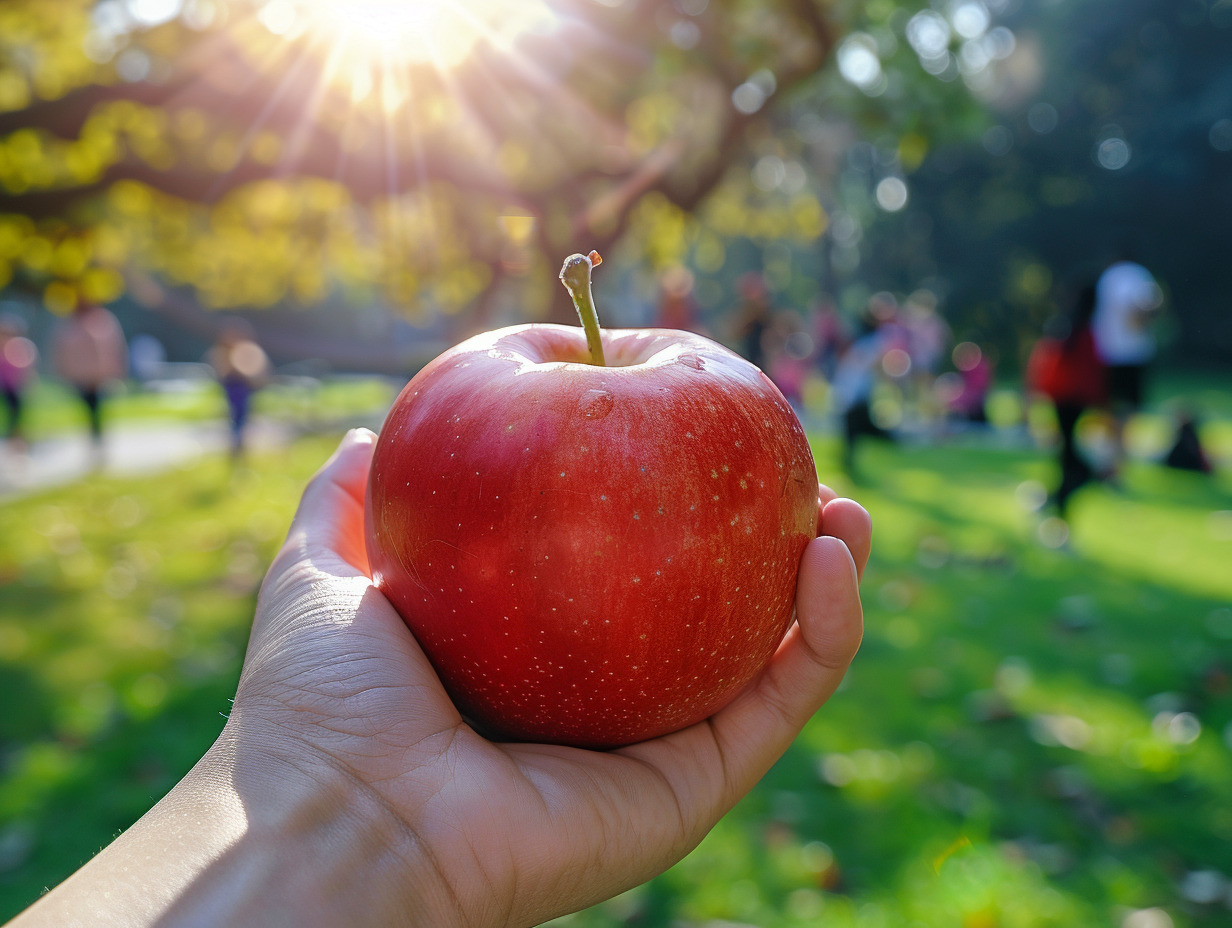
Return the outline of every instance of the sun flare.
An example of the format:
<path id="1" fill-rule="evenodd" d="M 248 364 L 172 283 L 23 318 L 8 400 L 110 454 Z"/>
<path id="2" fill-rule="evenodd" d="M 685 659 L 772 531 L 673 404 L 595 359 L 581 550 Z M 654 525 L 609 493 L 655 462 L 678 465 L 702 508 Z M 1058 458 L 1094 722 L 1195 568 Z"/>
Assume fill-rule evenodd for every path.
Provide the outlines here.
<path id="1" fill-rule="evenodd" d="M 269 0 L 257 15 L 262 24 L 276 35 L 303 37 L 329 51 L 335 71 L 361 89 L 368 84 L 370 75 L 401 66 L 428 64 L 444 69 L 458 66 L 481 42 L 506 49 L 522 35 L 551 29 L 557 19 L 543 0 Z"/>

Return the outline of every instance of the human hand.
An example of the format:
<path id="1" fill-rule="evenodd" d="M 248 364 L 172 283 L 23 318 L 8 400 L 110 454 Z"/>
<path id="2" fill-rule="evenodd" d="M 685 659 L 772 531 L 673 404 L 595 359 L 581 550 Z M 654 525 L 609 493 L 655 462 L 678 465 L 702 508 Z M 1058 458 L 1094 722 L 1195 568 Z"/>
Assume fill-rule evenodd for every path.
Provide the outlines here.
<path id="1" fill-rule="evenodd" d="M 291 818 L 299 833 L 337 842 L 340 856 L 323 882 L 301 877 L 298 903 L 326 923 L 334 906 L 347 924 L 386 923 L 393 917 L 427 925 L 529 925 L 600 901 L 648 879 L 682 858 L 762 776 L 839 684 L 860 642 L 862 622 L 857 583 L 870 551 L 870 521 L 864 509 L 822 487 L 818 536 L 801 557 L 796 621 L 768 668 L 733 702 L 710 719 L 673 734 L 605 753 L 544 744 L 492 743 L 464 723 L 404 622 L 369 579 L 363 532 L 363 501 L 374 435 L 353 431 L 308 486 L 285 544 L 263 584 L 235 706 L 221 741 L 225 765 L 251 829 L 271 832 Z M 342 860 L 359 845 L 366 860 L 353 869 Z M 187 917 L 193 901 L 189 893 L 177 911 Z"/>

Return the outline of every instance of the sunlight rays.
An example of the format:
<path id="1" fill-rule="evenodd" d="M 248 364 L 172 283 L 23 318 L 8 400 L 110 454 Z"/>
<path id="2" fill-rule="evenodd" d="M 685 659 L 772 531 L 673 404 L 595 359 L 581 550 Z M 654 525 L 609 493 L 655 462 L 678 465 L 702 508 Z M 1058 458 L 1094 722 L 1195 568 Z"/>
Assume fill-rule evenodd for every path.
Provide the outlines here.
<path id="1" fill-rule="evenodd" d="M 343 69 L 362 82 L 362 74 L 376 60 L 398 64 L 428 63 L 442 70 L 460 65 L 481 41 L 505 51 L 524 33 L 551 29 L 557 19 L 543 0 L 350 0 L 344 3 L 333 0 L 269 0 L 256 15 L 272 32 L 289 36 L 304 34 L 318 37 L 345 50 Z"/>
<path id="2" fill-rule="evenodd" d="M 562 80 L 562 69 L 572 70 L 581 20 L 556 11 L 543 0 L 231 0 L 187 61 L 179 64 L 181 91 L 171 94 L 170 105 L 193 96 L 215 100 L 203 109 L 239 129 L 239 139 L 210 141 L 214 147 L 230 147 L 232 156 L 215 160 L 217 175 L 208 194 L 212 200 L 259 169 L 249 162 L 257 145 L 276 138 L 273 176 L 284 177 L 302 171 L 353 186 L 360 197 L 382 190 L 389 198 L 424 189 L 439 175 L 456 183 L 463 175 L 461 157 L 474 166 L 476 189 L 498 195 L 503 186 L 512 201 L 531 173 L 550 171 L 548 154 L 559 146 L 573 148 L 579 143 L 608 156 L 628 144 L 619 117 L 588 104 Z M 526 132 L 535 123 L 548 135 Z M 326 157 L 334 169 L 321 170 Z"/>
<path id="3" fill-rule="evenodd" d="M 212 0 L 218 13 L 206 25 L 189 22 L 190 1 L 183 0 L 179 17 L 142 24 L 126 40 L 145 50 L 145 27 L 186 38 L 185 54 L 163 57 L 150 37 L 150 60 L 163 68 L 161 102 L 173 121 L 197 124 L 196 135 L 185 133 L 174 156 L 190 197 L 229 218 L 262 226 L 265 182 L 289 182 L 290 215 L 328 199 L 328 211 L 290 233 L 309 242 L 329 229 L 370 249 L 362 260 L 348 252 L 346 260 L 358 263 L 398 301 L 409 305 L 428 298 L 424 287 L 440 273 L 470 293 L 460 275 L 477 262 L 523 269 L 535 241 L 554 239 L 577 226 L 585 202 L 628 171 L 639 156 L 622 121 L 624 110 L 587 97 L 573 83 L 599 80 L 589 55 L 596 44 L 626 63 L 639 54 L 619 33 L 607 32 L 555 0 Z M 573 163 L 581 164 L 585 188 L 565 191 L 560 180 Z M 545 190 L 562 199 L 564 212 L 550 213 L 536 197 Z M 206 227 L 218 218 L 210 212 L 199 217 Z"/>

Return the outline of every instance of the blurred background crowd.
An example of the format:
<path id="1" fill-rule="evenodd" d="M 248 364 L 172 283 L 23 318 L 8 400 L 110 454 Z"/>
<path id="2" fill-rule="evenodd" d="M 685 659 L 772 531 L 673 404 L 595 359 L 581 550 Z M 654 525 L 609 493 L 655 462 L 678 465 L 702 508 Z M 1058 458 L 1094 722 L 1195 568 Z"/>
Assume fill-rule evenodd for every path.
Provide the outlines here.
<path id="1" fill-rule="evenodd" d="M 302 485 L 342 427 L 379 424 L 395 393 L 423 363 L 462 338 L 499 325 L 575 319 L 555 274 L 564 255 L 596 248 L 605 258 L 594 287 L 604 325 L 693 329 L 759 364 L 794 405 L 811 436 L 822 479 L 869 506 L 878 536 L 867 584 L 870 636 L 840 702 L 694 855 L 649 886 L 565 921 L 573 925 L 1018 925 L 1215 926 L 1232 920 L 1232 354 L 1225 245 L 1232 233 L 1232 9 L 1228 0 L 234 0 L 5 0 L 0 16 L 0 694 L 14 710 L 0 724 L 0 917 L 16 912 L 160 796 L 217 732 L 238 671 L 255 588 Z"/>

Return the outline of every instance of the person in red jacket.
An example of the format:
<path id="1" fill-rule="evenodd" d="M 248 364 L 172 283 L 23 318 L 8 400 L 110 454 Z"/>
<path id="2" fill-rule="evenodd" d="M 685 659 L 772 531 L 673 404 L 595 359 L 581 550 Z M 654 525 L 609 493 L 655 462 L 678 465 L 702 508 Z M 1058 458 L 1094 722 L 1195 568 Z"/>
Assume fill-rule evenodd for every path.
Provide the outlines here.
<path id="1" fill-rule="evenodd" d="M 1065 517 L 1070 496 L 1095 476 L 1094 470 L 1081 454 L 1076 442 L 1076 425 L 1088 408 L 1107 405 L 1106 371 L 1096 349 L 1091 323 L 1096 304 L 1096 287 L 1091 283 L 1080 290 L 1068 320 L 1068 330 L 1063 337 L 1040 339 L 1030 361 L 1028 375 L 1032 387 L 1050 398 L 1054 404 L 1060 435 L 1059 459 L 1060 481 L 1051 498 L 1061 516 Z"/>

